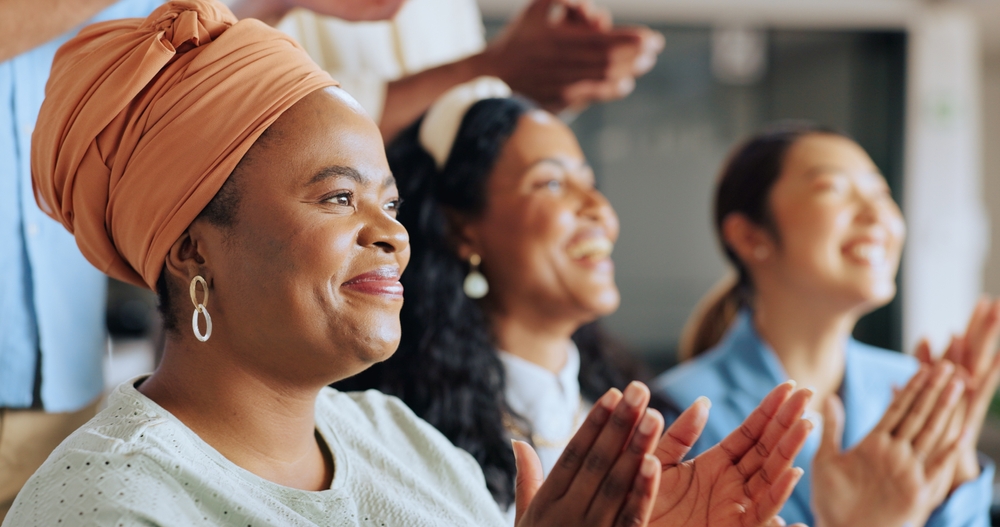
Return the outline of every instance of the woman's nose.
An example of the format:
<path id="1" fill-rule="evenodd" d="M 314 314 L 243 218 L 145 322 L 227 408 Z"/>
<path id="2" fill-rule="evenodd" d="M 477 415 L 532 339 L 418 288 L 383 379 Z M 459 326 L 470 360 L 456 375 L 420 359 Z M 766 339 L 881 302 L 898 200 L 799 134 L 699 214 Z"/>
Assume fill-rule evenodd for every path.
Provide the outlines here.
<path id="1" fill-rule="evenodd" d="M 358 244 L 365 247 L 373 246 L 377 247 L 388 253 L 404 252 L 409 246 L 409 238 L 408 233 L 403 225 L 390 215 L 379 209 L 374 214 L 370 214 L 359 234 Z"/>

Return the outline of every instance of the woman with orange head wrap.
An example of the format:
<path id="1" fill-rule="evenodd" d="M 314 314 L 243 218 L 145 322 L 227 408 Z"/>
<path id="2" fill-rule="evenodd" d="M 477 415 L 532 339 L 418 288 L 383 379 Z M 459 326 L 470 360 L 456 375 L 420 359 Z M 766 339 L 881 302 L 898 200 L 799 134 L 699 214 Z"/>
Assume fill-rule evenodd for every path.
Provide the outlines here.
<path id="1" fill-rule="evenodd" d="M 58 52 L 33 141 L 32 167 L 39 206 L 73 232 L 85 257 L 110 276 L 157 290 L 168 334 L 162 363 L 154 374 L 133 379 L 114 390 L 104 411 L 64 442 L 24 487 L 4 525 L 74 524 L 237 525 L 504 525 L 475 461 L 394 399 L 375 392 L 346 394 L 325 387 L 390 356 L 399 341 L 400 275 L 409 260 L 408 234 L 394 218 L 399 201 L 376 125 L 290 39 L 254 20 L 237 22 L 225 7 L 212 0 L 170 1 L 145 20 L 125 20 L 90 26 Z M 699 414 L 683 418 L 658 446 L 663 418 L 646 408 L 650 392 L 636 384 L 623 393 L 613 390 L 597 401 L 559 465 L 542 485 L 537 458 L 525 444 L 518 445 L 518 525 L 646 525 L 661 476 L 654 448 L 676 457 L 696 437 Z M 777 392 L 751 426 L 758 437 L 742 438 L 729 447 L 747 454 L 748 470 L 761 470 L 760 488 L 768 489 L 767 473 L 787 475 L 788 465 L 768 465 L 755 453 L 781 437 L 782 424 L 771 418 L 787 405 L 790 389 Z M 793 481 L 786 476 L 767 497 L 780 507 Z"/>

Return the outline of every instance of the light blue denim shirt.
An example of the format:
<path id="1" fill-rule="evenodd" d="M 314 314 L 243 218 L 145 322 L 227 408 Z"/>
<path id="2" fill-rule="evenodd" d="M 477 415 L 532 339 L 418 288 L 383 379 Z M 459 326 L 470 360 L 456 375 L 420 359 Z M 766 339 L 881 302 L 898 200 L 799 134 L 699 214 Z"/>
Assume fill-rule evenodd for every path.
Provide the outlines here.
<path id="1" fill-rule="evenodd" d="M 79 251 L 72 235 L 38 208 L 33 194 L 30 171 L 30 139 L 44 95 L 45 86 L 56 50 L 77 31 L 74 31 L 0 64 L 0 407 L 24 408 L 32 405 L 35 380 L 40 368 L 40 397 L 46 411 L 63 412 L 78 410 L 97 397 L 103 389 L 102 358 L 106 346 L 105 323 L 106 278 L 86 261 Z M 100 13 L 92 22 L 123 18 L 148 16 L 161 2 L 157 0 L 122 0 Z"/>
<path id="2" fill-rule="evenodd" d="M 678 408 L 687 408 L 700 396 L 706 396 L 713 402 L 708 424 L 689 456 L 697 455 L 719 442 L 742 423 L 770 391 L 789 378 L 771 347 L 761 340 L 753 326 L 749 312 L 744 311 L 737 318 L 720 343 L 702 356 L 673 368 L 656 379 L 650 388 Z M 849 338 L 846 347 L 846 371 L 840 393 L 845 409 L 844 449 L 854 446 L 872 430 L 887 409 L 893 396 L 893 387 L 902 387 L 918 369 L 917 361 L 909 356 L 873 347 Z M 936 510 L 927 523 L 927 527 L 990 526 L 989 509 L 991 502 L 994 465 L 988 458 L 980 455 L 982 470 L 979 478 L 956 489 L 945 503 Z M 821 432 L 817 427 L 810 436 L 794 463 L 806 471 L 780 514 L 788 524 L 799 522 L 814 526 L 815 522 L 810 506 L 811 488 L 811 463 L 819 446 Z"/>

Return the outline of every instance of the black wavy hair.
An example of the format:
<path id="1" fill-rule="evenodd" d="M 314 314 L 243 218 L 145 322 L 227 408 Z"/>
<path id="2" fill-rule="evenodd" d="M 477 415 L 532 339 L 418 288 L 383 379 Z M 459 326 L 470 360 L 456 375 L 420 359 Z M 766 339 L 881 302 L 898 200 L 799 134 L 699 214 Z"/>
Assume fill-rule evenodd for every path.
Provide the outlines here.
<path id="1" fill-rule="evenodd" d="M 504 413 L 516 419 L 504 398 L 505 377 L 489 319 L 480 304 L 464 295 L 462 284 L 469 270 L 468 264 L 457 256 L 449 227 L 449 212 L 472 218 L 482 213 L 487 201 L 487 180 L 504 145 L 515 130 L 520 118 L 537 107 L 520 97 L 480 100 L 465 115 L 446 166 L 440 171 L 418 140 L 420 120 L 399 135 L 386 149 L 389 162 L 404 203 L 397 218 L 409 231 L 412 258 L 402 277 L 405 299 L 401 314 L 402 336 L 399 348 L 392 358 L 334 386 L 342 390 L 376 389 L 400 398 L 417 414 L 474 457 L 482 468 L 488 488 L 496 501 L 505 508 L 513 504 L 516 467 L 508 435 L 503 424 Z M 629 363 L 596 323 L 582 326 L 573 337 L 581 356 L 580 382 L 582 395 L 593 402 L 611 387 L 622 388 L 635 372 Z"/>

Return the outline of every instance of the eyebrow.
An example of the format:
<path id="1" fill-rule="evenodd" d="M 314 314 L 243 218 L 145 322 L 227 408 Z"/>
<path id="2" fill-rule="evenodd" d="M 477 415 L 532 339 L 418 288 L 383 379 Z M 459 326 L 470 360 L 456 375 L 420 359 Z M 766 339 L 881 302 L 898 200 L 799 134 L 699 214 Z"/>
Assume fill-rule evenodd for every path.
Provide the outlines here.
<path id="1" fill-rule="evenodd" d="M 563 159 L 557 158 L 542 158 L 529 165 L 525 170 L 526 172 L 539 165 L 549 163 L 554 164 L 565 170 L 570 170 L 571 168 Z M 580 166 L 580 168 L 593 168 L 585 159 Z"/>
<path id="2" fill-rule="evenodd" d="M 369 178 L 362 175 L 359 171 L 352 167 L 340 165 L 332 165 L 323 168 L 316 172 L 307 184 L 310 186 L 331 178 L 340 177 L 344 177 L 354 181 L 359 184 L 365 184 L 369 182 Z M 382 187 L 385 188 L 394 185 L 396 181 L 393 175 L 389 174 L 382 183 Z"/>

